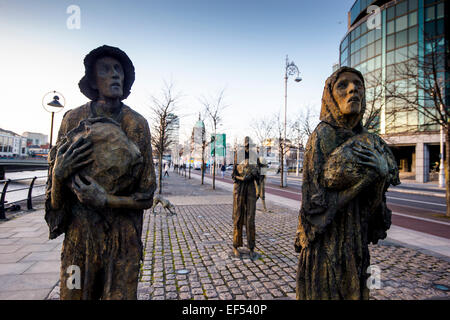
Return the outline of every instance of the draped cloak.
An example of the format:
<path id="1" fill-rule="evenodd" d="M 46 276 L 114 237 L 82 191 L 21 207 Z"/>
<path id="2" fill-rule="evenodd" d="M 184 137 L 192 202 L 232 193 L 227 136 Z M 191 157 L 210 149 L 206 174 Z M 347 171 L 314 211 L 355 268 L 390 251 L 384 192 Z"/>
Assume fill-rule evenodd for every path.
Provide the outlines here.
<path id="1" fill-rule="evenodd" d="M 361 120 L 365 110 L 365 99 L 363 99 L 361 111 L 355 122 L 350 122 L 341 112 L 332 94 L 333 86 L 342 72 L 354 72 L 364 81 L 362 75 L 355 69 L 343 67 L 331 75 L 326 81 L 322 99 L 320 122 L 308 140 L 303 165 L 302 202 L 295 242 L 295 250 L 300 253 L 297 274 L 297 299 L 369 299 L 369 291 L 366 284 L 369 275 L 366 270 L 370 264 L 368 245 L 386 237 L 386 232 L 391 224 L 391 210 L 387 209 L 385 193 L 390 184 L 399 185 L 398 169 L 393 155 L 386 143 L 376 134 L 370 133 L 362 127 Z M 352 199 L 342 206 L 338 207 L 340 193 L 351 187 L 373 168 L 364 167 L 352 153 L 349 147 L 357 141 L 362 142 L 372 151 L 381 151 L 388 164 L 389 172 L 386 178 L 379 177 Z M 353 129 L 350 123 L 357 123 Z"/>
<path id="2" fill-rule="evenodd" d="M 109 146 L 94 145 L 93 149 L 98 154 L 91 154 L 95 162 L 91 164 L 90 173 L 107 192 L 119 196 L 131 196 L 136 200 L 152 200 L 156 185 L 150 141 L 150 133 L 147 122 L 142 116 L 123 104 L 119 113 L 114 119 L 99 119 L 91 102 L 69 111 L 65 114 L 61 124 L 56 145 L 50 152 L 49 161 L 49 178 L 47 186 L 45 219 L 49 227 L 51 240 L 65 233 L 61 257 L 61 299 L 136 299 L 138 277 L 140 264 L 142 257 L 142 232 L 143 210 L 105 208 L 97 209 L 81 204 L 67 184 L 55 191 L 63 202 L 60 209 L 52 208 L 51 201 L 53 167 L 58 147 L 68 139 L 76 138 L 76 134 L 83 134 L 83 130 L 87 132 L 92 128 L 83 128 L 105 122 L 106 126 L 117 126 L 116 130 L 122 130 L 121 137 L 113 130 L 106 132 L 99 132 L 101 143 L 110 142 Z M 67 282 L 70 275 L 70 266 L 80 267 L 81 277 L 80 289 L 68 287 Z M 108 158 L 111 154 L 102 155 L 98 153 L 106 151 L 114 153 L 113 157 L 120 158 L 114 163 L 115 159 Z M 125 162 L 120 157 L 121 153 L 124 157 L 129 154 Z M 125 168 L 120 168 L 120 163 L 127 163 Z M 105 164 L 98 161 L 111 162 L 109 167 Z"/>

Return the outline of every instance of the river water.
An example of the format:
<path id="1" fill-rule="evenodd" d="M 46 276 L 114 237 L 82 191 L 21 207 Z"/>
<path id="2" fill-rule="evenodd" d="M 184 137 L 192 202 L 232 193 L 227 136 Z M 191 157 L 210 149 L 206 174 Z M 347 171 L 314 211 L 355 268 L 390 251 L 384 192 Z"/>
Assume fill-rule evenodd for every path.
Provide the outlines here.
<path id="1" fill-rule="evenodd" d="M 33 177 L 39 177 L 35 180 L 34 187 L 32 193 L 33 197 L 45 194 L 45 186 L 47 179 L 47 170 L 37 170 L 35 171 L 9 172 L 5 172 L 5 179 L 12 179 L 10 180 L 19 179 L 30 178 L 30 179 L 18 181 L 12 181 L 8 186 L 5 200 L 7 201 L 7 205 L 13 202 L 27 199 L 28 193 L 28 189 Z M 3 193 L 4 183 L 0 183 L 0 195 L 2 191 Z M 21 189 L 26 187 L 27 189 L 11 192 L 10 191 L 14 190 Z"/>

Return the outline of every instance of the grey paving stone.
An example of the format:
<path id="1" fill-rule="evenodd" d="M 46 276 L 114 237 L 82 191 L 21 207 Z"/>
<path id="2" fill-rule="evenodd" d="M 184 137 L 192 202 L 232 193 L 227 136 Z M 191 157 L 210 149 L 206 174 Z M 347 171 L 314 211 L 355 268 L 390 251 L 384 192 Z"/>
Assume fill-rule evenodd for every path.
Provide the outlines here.
<path id="1" fill-rule="evenodd" d="M 26 263 L 0 263 L 0 275 L 17 274 L 21 274 L 31 267 L 34 263 L 35 262 L 30 262 Z"/>

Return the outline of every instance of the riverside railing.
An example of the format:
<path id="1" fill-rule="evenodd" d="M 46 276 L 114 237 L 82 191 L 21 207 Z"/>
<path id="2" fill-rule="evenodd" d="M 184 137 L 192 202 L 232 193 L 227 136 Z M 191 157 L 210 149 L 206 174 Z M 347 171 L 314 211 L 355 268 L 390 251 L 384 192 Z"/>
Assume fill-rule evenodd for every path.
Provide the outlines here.
<path id="1" fill-rule="evenodd" d="M 37 177 L 35 176 L 33 177 L 16 179 L 12 179 L 0 180 L 0 184 L 3 183 L 3 189 L 1 193 L 0 200 L 0 219 L 6 219 L 5 214 L 7 210 L 20 210 L 20 206 L 16 204 L 27 199 L 27 210 L 33 210 L 32 203 L 32 199 L 44 195 L 40 194 L 33 197 L 32 194 L 33 188 L 36 187 L 45 186 L 45 183 L 41 184 L 35 184 L 35 180 L 43 178 L 47 178 L 47 176 L 41 176 Z M 14 192 L 22 191 L 24 190 L 28 190 L 27 198 L 22 199 L 9 202 L 6 199 L 6 194 Z M 8 188 L 12 182 L 25 181 L 30 179 L 31 181 L 28 187 L 19 188 L 8 190 Z"/>

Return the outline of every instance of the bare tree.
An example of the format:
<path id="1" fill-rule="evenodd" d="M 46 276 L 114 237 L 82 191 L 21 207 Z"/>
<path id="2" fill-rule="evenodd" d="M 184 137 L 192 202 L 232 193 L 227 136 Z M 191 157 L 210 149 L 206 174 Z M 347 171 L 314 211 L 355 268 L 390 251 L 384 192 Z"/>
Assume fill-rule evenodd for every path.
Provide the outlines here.
<path id="1" fill-rule="evenodd" d="M 399 126 L 402 131 L 428 129 L 436 129 L 440 126 L 445 133 L 446 138 L 445 147 L 446 171 L 449 172 L 450 164 L 450 126 L 449 122 L 450 110 L 446 104 L 446 83 L 448 85 L 448 78 L 445 82 L 445 73 L 448 72 L 450 63 L 450 53 L 448 41 L 442 36 L 432 37 L 425 35 L 424 47 L 419 46 L 418 50 L 423 50 L 425 53 L 424 57 L 408 52 L 407 57 L 403 57 L 404 62 L 395 64 L 393 69 L 394 75 L 388 74 L 388 81 L 384 87 L 386 91 L 386 96 L 390 98 L 393 103 L 394 108 L 385 110 L 387 113 L 391 112 L 397 116 Z M 412 126 L 401 118 L 405 115 L 411 114 L 413 112 L 423 117 L 423 121 L 418 121 Z M 447 175 L 446 184 L 446 190 L 447 210 L 446 215 L 450 217 L 450 182 Z M 394 118 L 394 126 L 397 124 Z"/>
<path id="2" fill-rule="evenodd" d="M 283 160 L 289 150 L 288 142 L 291 135 L 292 125 L 288 119 L 286 126 L 286 141 L 284 141 L 284 121 L 281 116 L 280 112 L 273 114 L 274 124 L 274 129 L 276 137 L 278 142 L 279 158 L 280 181 L 280 185 L 283 189 L 285 186 L 283 182 L 283 175 L 284 165 Z"/>
<path id="3" fill-rule="evenodd" d="M 223 110 L 227 107 L 224 103 L 224 89 L 215 97 L 211 97 L 207 98 L 203 97 L 200 100 L 203 106 L 206 113 L 210 119 L 212 127 L 212 131 L 213 135 L 211 141 L 212 145 L 213 161 L 213 189 L 215 189 L 215 183 L 216 161 L 216 146 L 217 128 L 221 125 L 222 121 L 222 114 Z"/>
<path id="4" fill-rule="evenodd" d="M 264 117 L 253 119 L 250 126 L 253 130 L 257 142 L 260 149 L 259 154 L 265 154 L 264 145 L 266 144 L 267 140 L 271 138 L 273 134 L 275 125 L 275 118 L 271 117 L 264 116 Z"/>
<path id="5" fill-rule="evenodd" d="M 311 105 L 308 105 L 300 111 L 295 119 L 291 124 L 291 134 L 295 145 L 297 150 L 297 162 L 296 175 L 299 176 L 299 155 L 300 151 L 306 143 L 309 137 L 312 133 L 315 127 L 319 121 L 319 117 L 317 113 Z"/>
<path id="6" fill-rule="evenodd" d="M 175 112 L 180 98 L 179 94 L 174 93 L 173 84 L 164 82 L 164 86 L 162 90 L 161 97 L 151 96 L 152 103 L 150 108 L 152 112 L 152 137 L 151 142 L 159 160 L 158 167 L 159 176 L 158 181 L 159 194 L 162 194 L 162 169 L 163 155 L 164 153 L 172 143 L 170 135 L 172 128 L 171 124 L 176 120 Z"/>

